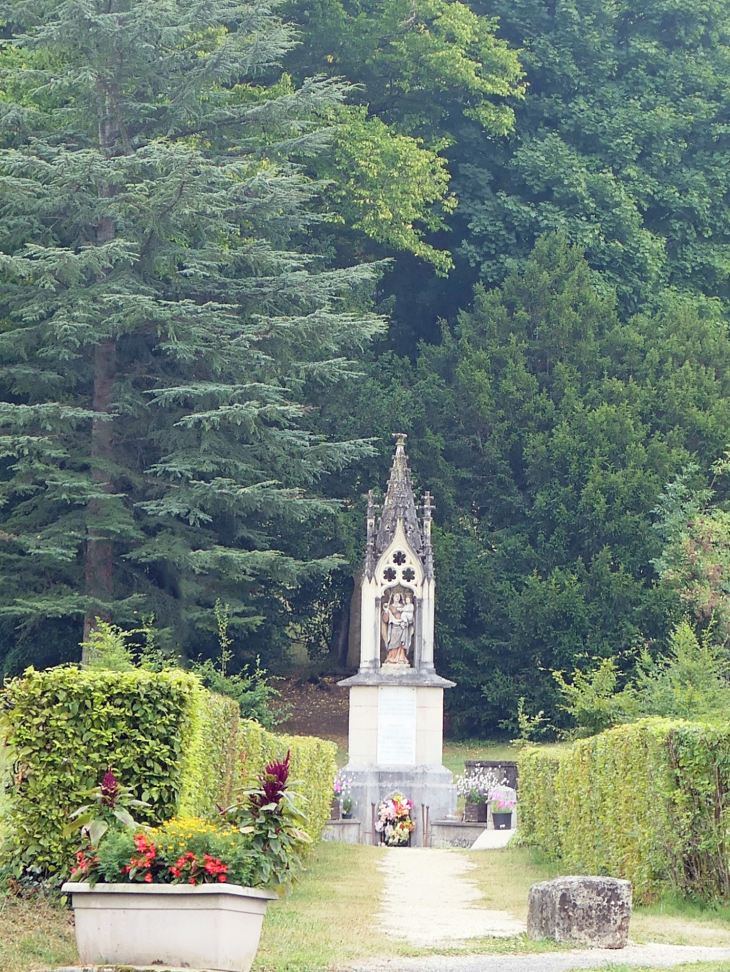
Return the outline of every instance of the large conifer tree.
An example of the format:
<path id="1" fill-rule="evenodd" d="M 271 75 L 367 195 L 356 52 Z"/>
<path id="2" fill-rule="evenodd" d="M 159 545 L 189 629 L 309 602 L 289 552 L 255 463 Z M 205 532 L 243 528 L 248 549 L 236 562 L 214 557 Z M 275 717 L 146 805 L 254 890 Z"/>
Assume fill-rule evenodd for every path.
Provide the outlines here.
<path id="1" fill-rule="evenodd" d="M 54 617 L 84 619 L 87 633 L 97 616 L 126 620 L 135 610 L 153 612 L 181 646 L 193 646 L 212 625 L 211 610 L 218 595 L 230 602 L 241 631 L 260 629 L 281 638 L 287 593 L 303 574 L 329 566 L 308 553 L 299 524 L 325 509 L 308 491 L 320 475 L 358 453 L 359 443 L 326 444 L 306 433 L 302 404 L 306 383 L 335 381 L 350 369 L 346 358 L 381 326 L 373 316 L 346 312 L 352 296 L 372 279 L 372 267 L 330 270 L 294 248 L 309 224 L 308 200 L 320 188 L 304 182 L 290 159 L 322 148 L 327 136 L 317 121 L 343 93 L 333 82 L 310 81 L 297 91 L 274 75 L 277 62 L 293 43 L 291 30 L 274 15 L 268 0 L 248 6 L 228 0 L 13 0 L 0 8 L 0 17 L 15 35 L 1 53 L 4 70 L 0 107 L 4 144 L 0 160 L 0 379 L 3 611 L 27 632 Z"/>

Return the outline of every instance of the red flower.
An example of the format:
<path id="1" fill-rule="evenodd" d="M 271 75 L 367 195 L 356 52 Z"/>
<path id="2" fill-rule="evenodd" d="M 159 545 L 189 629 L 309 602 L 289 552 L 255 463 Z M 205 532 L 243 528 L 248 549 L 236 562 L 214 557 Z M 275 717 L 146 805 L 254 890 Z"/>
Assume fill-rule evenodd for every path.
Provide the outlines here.
<path id="1" fill-rule="evenodd" d="M 151 874 L 147 873 L 144 878 L 145 883 L 152 883 L 153 878 Z"/>

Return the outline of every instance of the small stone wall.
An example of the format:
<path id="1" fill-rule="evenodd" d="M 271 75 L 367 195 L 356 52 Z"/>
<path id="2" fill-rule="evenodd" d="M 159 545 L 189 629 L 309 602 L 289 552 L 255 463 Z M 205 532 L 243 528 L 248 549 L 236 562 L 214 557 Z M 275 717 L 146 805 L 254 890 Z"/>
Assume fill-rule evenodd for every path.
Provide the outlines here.
<path id="1" fill-rule="evenodd" d="M 458 821 L 441 820 L 437 821 L 431 821 L 429 846 L 436 848 L 470 848 L 474 842 L 485 830 L 485 823 L 465 823 Z"/>
<path id="2" fill-rule="evenodd" d="M 361 821 L 354 818 L 352 819 L 342 819 L 335 821 L 329 821 L 326 825 L 322 835 L 322 840 L 333 842 L 341 842 L 351 844 L 356 844 L 360 843 L 361 835 Z"/>
<path id="3" fill-rule="evenodd" d="M 506 760 L 502 761 L 494 760 L 465 760 L 465 770 L 467 774 L 481 769 L 494 771 L 498 776 L 501 781 L 502 777 L 506 780 L 506 785 L 516 790 L 518 789 L 518 771 L 517 762 Z"/>

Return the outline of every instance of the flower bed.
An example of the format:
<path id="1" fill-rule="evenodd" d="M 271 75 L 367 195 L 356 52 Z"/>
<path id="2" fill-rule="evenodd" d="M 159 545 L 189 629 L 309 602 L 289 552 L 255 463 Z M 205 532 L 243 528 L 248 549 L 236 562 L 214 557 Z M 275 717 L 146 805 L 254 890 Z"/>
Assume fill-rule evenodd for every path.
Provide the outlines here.
<path id="1" fill-rule="evenodd" d="M 62 887 L 71 894 L 77 915 L 77 943 L 82 961 L 91 964 L 114 962 L 135 965 L 157 961 L 183 967 L 201 967 L 247 972 L 256 951 L 267 900 L 276 896 L 272 889 L 289 886 L 301 865 L 300 852 L 311 840 L 304 829 L 306 818 L 288 784 L 289 754 L 285 760 L 269 763 L 252 788 L 244 791 L 236 802 L 227 808 L 219 807 L 216 821 L 193 818 L 174 819 L 156 828 L 138 826 L 129 811 L 139 805 L 108 771 L 101 785 L 91 792 L 93 802 L 79 809 L 74 816 L 77 830 L 80 826 L 83 846 L 77 852 L 71 880 Z"/>

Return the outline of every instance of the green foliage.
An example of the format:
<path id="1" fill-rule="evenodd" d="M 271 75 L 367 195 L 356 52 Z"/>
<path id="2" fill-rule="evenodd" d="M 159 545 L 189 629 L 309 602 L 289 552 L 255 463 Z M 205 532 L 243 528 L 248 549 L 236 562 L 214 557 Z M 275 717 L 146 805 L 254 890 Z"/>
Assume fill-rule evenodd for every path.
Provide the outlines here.
<path id="1" fill-rule="evenodd" d="M 421 345 L 417 362 L 381 357 L 353 403 L 334 397 L 322 414 L 332 435 L 344 436 L 374 429 L 386 440 L 395 414 L 408 436 L 408 451 L 420 485 L 438 497 L 434 540 L 439 599 L 436 622 L 440 669 L 458 683 L 447 701 L 457 728 L 467 734 L 490 733 L 503 722 L 513 735 L 517 702 L 524 696 L 527 713 L 542 711 L 552 725 L 568 724 L 550 671 L 592 667 L 591 659 L 615 658 L 622 678 L 635 666 L 637 643 L 663 644 L 683 611 L 670 586 L 658 583 L 650 562 L 661 554 L 661 536 L 652 526 L 662 489 L 694 456 L 707 466 L 725 447 L 730 418 L 730 338 L 717 303 L 674 296 L 651 313 L 622 324 L 614 292 L 561 233 L 543 236 L 522 269 L 511 272 L 501 289 L 478 290 L 473 308 L 462 314 L 454 333 L 445 327 L 440 345 Z M 380 467 L 369 468 L 366 483 L 386 481 L 387 455 Z M 362 538 L 362 519 L 353 518 L 357 540 Z"/>
<path id="2" fill-rule="evenodd" d="M 381 0 L 366 7 L 348 0 L 288 0 L 286 14 L 302 26 L 302 43 L 288 54 L 286 65 L 298 79 L 316 71 L 333 78 L 344 77 L 357 86 L 349 94 L 357 103 L 339 114 L 331 155 L 314 168 L 332 180 L 338 218 L 389 250 L 407 251 L 432 264 L 438 275 L 445 275 L 454 263 L 449 253 L 424 240 L 424 232 L 444 228 L 457 202 L 449 187 L 446 153 L 454 141 L 476 142 L 486 148 L 495 134 L 504 135 L 513 128 L 514 112 L 509 100 L 522 97 L 523 89 L 518 55 L 496 36 L 496 23 L 458 0 L 428 0 L 415 6 L 408 0 Z M 341 249 L 358 251 L 362 245 L 357 237 L 337 239 Z"/>
<path id="3" fill-rule="evenodd" d="M 88 640 L 81 642 L 81 647 L 84 653 L 86 667 L 93 670 L 131 671 L 135 666 L 128 642 L 131 634 L 99 618 L 95 618 L 95 626 L 90 632 Z"/>
<path id="4" fill-rule="evenodd" d="M 671 0 L 621 0 L 611 5 L 591 0 L 556 6 L 547 0 L 487 0 L 478 7 L 483 14 L 499 17 L 500 36 L 519 46 L 528 84 L 525 101 L 515 105 L 517 135 L 491 153 L 463 159 L 457 190 L 468 226 L 464 239 L 466 253 L 488 283 L 502 279 L 514 259 L 526 259 L 535 239 L 546 230 L 559 229 L 584 249 L 591 266 L 603 272 L 617 288 L 624 309 L 634 311 L 665 285 L 727 297 L 730 268 L 727 245 L 730 166 L 727 145 L 721 136 L 728 110 L 727 67 L 730 50 L 730 14 L 723 0 L 690 0 L 679 7 Z"/>
<path id="5" fill-rule="evenodd" d="M 1 612 L 36 641 L 48 618 L 128 623 L 136 610 L 154 613 L 167 636 L 165 646 L 188 655 L 206 650 L 215 635 L 213 607 L 217 594 L 229 603 L 235 652 L 241 661 L 280 654 L 288 642 L 289 596 L 305 578 L 326 575 L 339 562 L 331 545 L 309 542 L 316 523 L 333 517 L 334 505 L 317 496 L 319 478 L 371 449 L 367 441 L 328 443 L 310 425 L 307 392 L 351 380 L 352 361 L 384 325 L 367 307 L 379 267 L 328 265 L 324 255 L 296 249 L 317 222 L 321 185 L 307 179 L 294 159 L 313 159 L 329 140 L 328 121 L 343 101 L 345 86 L 322 78 L 294 88 L 280 79 L 282 60 L 294 43 L 294 30 L 279 19 L 268 2 L 251 7 L 229 0 L 162 5 L 93 1 L 89 8 L 24 1 L 3 6 L 0 17 L 18 33 L 0 49 L 2 75 L 0 169 L 0 424 L 3 430 L 0 488 L 4 590 Z"/>
<path id="6" fill-rule="evenodd" d="M 3 696 L 4 721 L 12 764 L 9 792 L 8 832 L 3 851 L 4 860 L 16 876 L 26 874 L 39 879 L 59 880 L 79 838 L 63 834 L 72 814 L 108 766 L 122 785 L 148 804 L 135 814 L 141 823 L 158 823 L 174 815 L 182 804 L 190 814 L 208 811 L 214 801 L 224 799 L 232 791 L 236 738 L 228 731 L 239 715 L 235 703 L 209 695 L 194 676 L 177 671 L 157 673 L 143 672 L 82 671 L 72 667 L 39 672 L 32 669 L 8 683 Z"/>
<path id="7" fill-rule="evenodd" d="M 645 650 L 639 661 L 631 687 L 639 714 L 695 719 L 713 719 L 726 720 L 730 711 L 730 683 L 727 678 L 730 671 L 726 650 L 712 642 L 712 632 L 704 632 L 699 639 L 687 619 L 677 625 L 670 634 L 667 654 L 654 658 Z"/>
<path id="8" fill-rule="evenodd" d="M 268 728 L 272 728 L 281 717 L 272 713 L 271 702 L 280 695 L 267 678 L 267 672 L 261 668 L 258 657 L 253 668 L 247 665 L 238 673 L 230 674 L 228 668 L 234 656 L 230 650 L 233 640 L 229 633 L 229 606 L 224 604 L 218 599 L 215 604 L 214 611 L 218 629 L 218 639 L 220 650 L 217 660 L 209 659 L 190 663 L 190 668 L 201 680 L 203 685 L 213 692 L 233 699 L 238 705 L 241 718 L 253 720 Z"/>
<path id="9" fill-rule="evenodd" d="M 725 720 L 730 712 L 730 683 L 728 679 L 728 658 L 723 648 L 712 642 L 710 632 L 704 632 L 701 641 L 686 618 L 678 624 L 669 635 L 666 653 L 655 658 L 645 648 L 641 653 L 634 672 L 622 690 L 617 692 L 618 667 L 614 659 L 602 658 L 597 667 L 587 672 L 575 669 L 569 684 L 560 672 L 552 672 L 564 700 L 560 707 L 572 716 L 580 735 L 592 735 L 612 726 L 646 716 L 659 716 L 689 719 L 706 719 Z"/>
<path id="10" fill-rule="evenodd" d="M 647 718 L 577 742 L 564 751 L 524 750 L 518 757 L 520 773 L 520 824 L 524 840 L 541 848 L 550 859 L 560 859 L 567 871 L 617 876 L 632 880 L 636 901 L 649 901 L 663 890 L 673 890 L 707 900 L 729 900 L 730 882 L 725 837 L 730 819 L 730 730 L 726 727 Z"/>
<path id="11" fill-rule="evenodd" d="M 602 658 L 594 669 L 586 671 L 575 669 L 572 674 L 570 683 L 565 680 L 562 672 L 553 671 L 553 677 L 561 693 L 563 700 L 559 707 L 570 715 L 578 728 L 578 735 L 592 735 L 618 724 L 630 721 L 632 717 L 629 712 L 635 713 L 634 706 L 634 698 L 630 691 L 617 692 L 619 670 L 616 661 L 612 658 Z"/>
<path id="12" fill-rule="evenodd" d="M 449 176 L 445 159 L 423 145 L 421 140 L 394 131 L 376 116 L 368 118 L 365 108 L 354 107 L 345 112 L 334 136 L 332 150 L 323 160 L 319 168 L 320 174 L 334 180 L 330 195 L 337 208 L 337 219 L 393 250 L 405 250 L 433 264 L 439 274 L 445 276 L 454 264 L 449 254 L 423 241 L 424 230 L 416 226 L 420 222 L 429 232 L 445 228 L 444 215 L 454 211 L 456 199 L 448 193 Z"/>
<path id="13" fill-rule="evenodd" d="M 240 764 L 240 778 L 250 784 L 269 762 L 283 760 L 290 751 L 290 778 L 301 795 L 307 818 L 304 828 L 314 842 L 319 839 L 330 814 L 333 784 L 337 772 L 336 759 L 336 744 L 314 737 L 280 735 L 271 733 L 255 722 L 242 720 L 240 726 L 238 749 Z"/>
<path id="14" fill-rule="evenodd" d="M 267 887 L 289 889 L 302 867 L 302 853 L 313 840 L 306 831 L 307 813 L 300 793 L 288 783 L 290 756 L 289 752 L 284 760 L 271 762 L 258 774 L 255 787 L 244 791 L 236 802 L 224 810 L 223 817 L 243 834 L 251 836 L 254 865 L 253 883 Z"/>
<path id="15" fill-rule="evenodd" d="M 64 830 L 63 836 L 67 836 L 74 831 L 80 829 L 82 837 L 87 837 L 90 847 L 98 847 L 100 841 L 111 828 L 126 828 L 138 826 L 130 812 L 130 808 L 149 807 L 147 803 L 135 799 L 131 788 L 120 785 L 111 770 L 107 770 L 99 786 L 85 793 L 84 797 L 93 796 L 93 802 L 77 809 L 71 816 L 71 821 Z"/>
<path id="16" fill-rule="evenodd" d="M 659 519 L 655 525 L 664 541 L 664 548 L 654 564 L 662 580 L 676 592 L 684 605 L 691 610 L 700 622 L 713 622 L 713 633 L 726 642 L 730 637 L 730 513 L 717 503 L 714 489 L 692 484 L 697 472 L 697 465 L 690 465 L 682 471 L 660 496 L 658 508 Z M 717 477 L 728 470 L 728 452 L 725 457 L 712 464 L 713 471 Z"/>
<path id="17" fill-rule="evenodd" d="M 195 689 L 195 703 L 188 709 L 185 729 L 186 747 L 182 754 L 182 777 L 176 813 L 184 816 L 203 817 L 212 815 L 215 803 L 225 803 L 229 801 L 237 780 L 237 759 L 239 708 L 235 701 L 225 696 L 201 688 L 198 682 Z"/>

